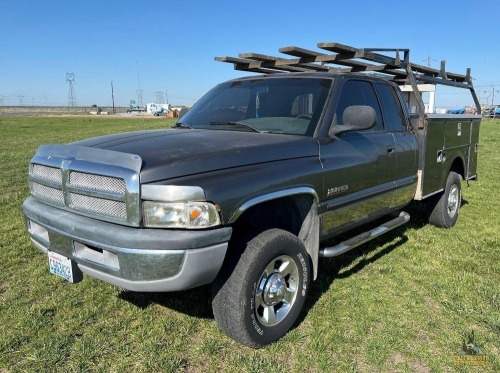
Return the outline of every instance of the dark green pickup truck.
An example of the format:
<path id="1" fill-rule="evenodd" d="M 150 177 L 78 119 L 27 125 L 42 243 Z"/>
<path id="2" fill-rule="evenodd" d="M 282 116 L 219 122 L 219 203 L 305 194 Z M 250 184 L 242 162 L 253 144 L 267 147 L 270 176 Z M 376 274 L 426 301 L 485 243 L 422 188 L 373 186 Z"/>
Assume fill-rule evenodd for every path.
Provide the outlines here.
<path id="1" fill-rule="evenodd" d="M 337 256 L 409 221 L 410 217 L 403 209 L 413 200 L 424 201 L 429 210 L 429 221 L 439 227 L 453 227 L 458 217 L 461 201 L 461 180 L 476 179 L 480 115 L 426 115 L 418 84 L 441 84 L 468 89 L 478 105 L 469 70 L 465 76 L 437 70 L 409 63 L 409 50 L 358 49 L 335 43 L 317 44 L 329 54 L 293 47 L 279 50 L 296 58 L 288 59 L 252 54 L 217 59 L 235 64 L 236 69 L 264 74 L 221 83 L 205 95 L 171 129 L 118 134 L 81 141 L 67 145 L 41 145 L 29 165 L 30 196 L 23 205 L 28 231 L 35 246 L 48 255 L 50 271 L 72 282 L 79 282 L 85 274 L 132 291 L 177 291 L 212 283 L 213 309 L 216 320 L 227 335 L 248 346 L 259 348 L 282 337 L 297 321 L 312 282 L 317 276 L 319 258 Z M 358 234 L 329 246 L 342 233 L 344 237 L 355 227 Z M 363 231 L 360 227 L 377 220 L 381 225 Z M 404 96 L 399 85 L 410 85 L 413 91 Z M 378 52 L 395 52 L 395 58 Z"/>

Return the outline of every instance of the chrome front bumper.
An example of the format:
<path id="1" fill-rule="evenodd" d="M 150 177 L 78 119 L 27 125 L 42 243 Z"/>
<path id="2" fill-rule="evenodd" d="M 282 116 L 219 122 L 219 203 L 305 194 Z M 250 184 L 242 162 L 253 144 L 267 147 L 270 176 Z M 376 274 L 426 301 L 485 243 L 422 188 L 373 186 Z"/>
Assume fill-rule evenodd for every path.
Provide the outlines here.
<path id="1" fill-rule="evenodd" d="M 72 259 L 83 273 L 93 277 L 131 291 L 155 292 L 184 290 L 212 282 L 219 271 L 224 259 L 232 230 L 228 227 L 199 231 L 152 229 L 145 229 L 129 227 L 101 221 L 55 208 L 39 202 L 30 196 L 23 205 L 28 231 L 35 246 L 43 252 L 53 251 Z"/>

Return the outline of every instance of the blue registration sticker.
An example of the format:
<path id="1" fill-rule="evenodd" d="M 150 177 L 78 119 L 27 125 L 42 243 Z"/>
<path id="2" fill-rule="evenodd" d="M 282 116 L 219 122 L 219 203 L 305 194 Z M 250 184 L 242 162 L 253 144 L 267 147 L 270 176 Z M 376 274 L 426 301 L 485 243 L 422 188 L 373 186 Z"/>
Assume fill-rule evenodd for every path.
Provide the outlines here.
<path id="1" fill-rule="evenodd" d="M 73 279 L 72 263 L 70 259 L 57 253 L 49 251 L 48 253 L 50 273 L 57 275 L 70 282 L 74 282 Z"/>

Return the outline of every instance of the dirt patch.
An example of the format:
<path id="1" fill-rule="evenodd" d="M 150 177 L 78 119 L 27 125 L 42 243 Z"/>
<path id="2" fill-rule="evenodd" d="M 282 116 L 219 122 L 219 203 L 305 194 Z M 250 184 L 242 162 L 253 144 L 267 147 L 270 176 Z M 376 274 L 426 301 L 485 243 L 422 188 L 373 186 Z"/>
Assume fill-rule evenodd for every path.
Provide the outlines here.
<path id="1" fill-rule="evenodd" d="M 428 368 L 420 362 L 416 360 L 413 360 L 409 365 L 412 371 L 418 373 L 429 373 L 431 372 L 429 368 Z"/>
<path id="2" fill-rule="evenodd" d="M 406 362 L 406 360 L 402 354 L 398 352 L 396 352 L 390 357 L 389 362 L 391 365 L 395 366 L 399 364 L 405 364 Z"/>
<path id="3" fill-rule="evenodd" d="M 389 359 L 389 363 L 392 369 L 391 372 L 399 372 L 397 366 L 402 365 L 407 366 L 412 372 L 419 373 L 431 373 L 430 369 L 423 364 L 417 360 L 412 360 L 411 362 L 407 362 L 404 356 L 399 352 L 395 352 Z"/>

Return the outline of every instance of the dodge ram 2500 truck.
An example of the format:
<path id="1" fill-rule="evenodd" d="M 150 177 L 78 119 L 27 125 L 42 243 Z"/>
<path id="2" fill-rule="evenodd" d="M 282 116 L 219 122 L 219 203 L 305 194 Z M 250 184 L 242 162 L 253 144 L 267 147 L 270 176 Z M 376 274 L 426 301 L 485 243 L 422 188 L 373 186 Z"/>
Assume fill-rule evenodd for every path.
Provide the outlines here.
<path id="1" fill-rule="evenodd" d="M 429 208 L 429 222 L 439 227 L 452 227 L 457 219 L 461 203 L 461 180 L 476 179 L 480 115 L 426 115 L 418 84 L 441 84 L 470 90 L 479 112 L 480 108 L 468 69 L 465 76 L 445 71 L 444 62 L 439 70 L 409 63 L 409 49 L 359 49 L 336 43 L 319 43 L 320 52 L 293 47 L 279 49 L 294 59 L 250 53 L 216 60 L 233 63 L 236 69 L 261 74 L 220 83 L 199 100 L 171 129 L 115 134 L 62 145 L 40 145 L 29 166 L 30 197 L 23 204 L 28 231 L 34 245 L 48 255 L 50 271 L 72 282 L 79 282 L 84 274 L 134 292 L 170 292 L 212 283 L 214 316 L 224 333 L 242 343 L 257 348 L 281 338 L 298 319 L 311 285 L 317 276 L 319 257 L 334 257 L 409 221 L 409 214 L 403 210 L 411 200 L 424 200 Z M 356 228 L 347 240 L 328 246 L 337 235 L 347 235 Z M 360 228 L 373 221 L 381 222 L 376 228 Z M 402 94 L 401 85 L 412 87 L 412 92 Z"/>

